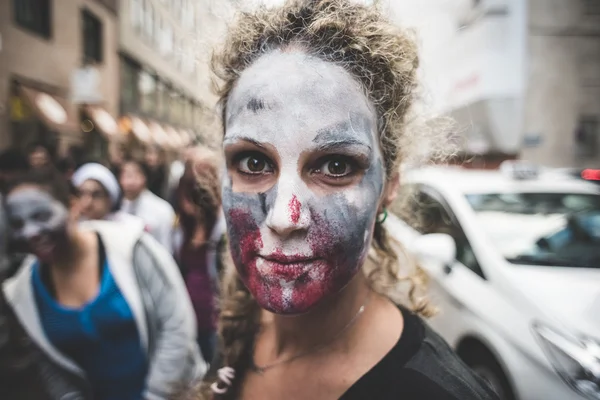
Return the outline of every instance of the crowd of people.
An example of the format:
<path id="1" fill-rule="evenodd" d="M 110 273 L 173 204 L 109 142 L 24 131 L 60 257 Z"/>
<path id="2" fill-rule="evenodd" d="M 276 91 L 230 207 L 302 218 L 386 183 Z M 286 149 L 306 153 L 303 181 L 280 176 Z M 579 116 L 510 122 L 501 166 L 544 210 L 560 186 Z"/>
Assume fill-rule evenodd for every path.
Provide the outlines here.
<path id="1" fill-rule="evenodd" d="M 119 399 L 164 399 L 174 392 L 173 382 L 190 383 L 202 375 L 213 356 L 216 344 L 216 301 L 225 233 L 220 200 L 219 156 L 206 148 L 187 149 L 177 184 L 168 183 L 169 173 L 157 148 L 148 149 L 144 160 L 118 156 L 114 163 L 85 162 L 70 170 L 63 169 L 64 163 L 53 162 L 48 149 L 41 145 L 33 145 L 27 155 L 11 148 L 0 154 L 0 181 L 3 199 L 3 213 L 11 236 L 2 235 L 6 247 L 0 272 L 4 286 L 1 304 L 10 311 L 4 320 L 0 317 L 0 336 L 6 332 L 8 340 L 0 345 L 0 356 L 12 361 L 0 373 L 0 387 L 17 391 L 8 398 L 44 398 L 30 395 L 32 386 L 25 386 L 8 372 L 35 353 L 37 362 L 30 365 L 40 377 L 40 390 L 52 398 L 76 394 L 82 398 Z M 16 343 L 26 337 L 33 343 L 20 351 Z M 27 387 L 24 397 L 15 394 Z M 42 379 L 50 370 L 51 379 Z"/>
<path id="2" fill-rule="evenodd" d="M 423 297 L 419 270 L 387 235 L 385 220 L 400 183 L 398 172 L 412 133 L 405 127 L 415 93 L 418 60 L 416 46 L 410 35 L 388 22 L 376 8 L 348 0 L 288 0 L 281 6 L 242 13 L 213 62 L 214 71 L 219 78 L 223 133 L 223 155 L 202 147 L 187 150 L 175 178 L 163 167 L 161 149 L 147 148 L 145 161 L 114 154 L 111 164 L 55 165 L 39 145 L 24 157 L 11 150 L 0 156 L 4 215 L 10 232 L 5 258 L 10 264 L 0 300 L 0 385 L 8 398 L 132 400 L 201 399 L 380 399 L 493 400 L 497 396 L 457 358 L 448 345 L 422 321 L 433 312 Z"/>

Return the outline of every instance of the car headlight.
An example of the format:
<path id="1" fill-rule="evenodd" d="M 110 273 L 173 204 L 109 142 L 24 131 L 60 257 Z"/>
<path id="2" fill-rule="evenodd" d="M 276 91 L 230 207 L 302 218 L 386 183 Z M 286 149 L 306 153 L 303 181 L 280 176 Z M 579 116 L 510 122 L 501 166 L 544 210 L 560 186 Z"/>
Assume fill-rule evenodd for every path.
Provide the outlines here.
<path id="1" fill-rule="evenodd" d="M 542 347 L 556 371 L 565 381 L 570 386 L 576 391 L 591 400 L 600 400 L 600 341 L 587 337 L 577 337 L 564 334 L 555 329 L 544 324 L 536 323 L 533 327 L 536 334 Z"/>

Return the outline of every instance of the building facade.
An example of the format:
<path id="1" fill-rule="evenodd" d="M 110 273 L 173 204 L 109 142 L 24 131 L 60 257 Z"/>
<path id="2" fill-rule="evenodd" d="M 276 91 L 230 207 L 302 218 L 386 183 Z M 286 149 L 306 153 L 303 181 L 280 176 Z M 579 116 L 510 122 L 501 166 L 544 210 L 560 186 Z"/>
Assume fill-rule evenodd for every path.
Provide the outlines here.
<path id="1" fill-rule="evenodd" d="M 459 160 L 472 160 L 477 166 L 494 167 L 506 158 L 519 158 L 543 165 L 561 167 L 599 167 L 600 160 L 600 3 L 596 0 L 408 0 L 404 2 L 390 2 L 401 25 L 415 27 L 421 37 L 422 75 L 427 96 L 425 107 L 432 107 L 434 114 L 450 115 L 455 122 L 454 130 L 449 133 L 461 147 L 463 155 Z"/>
<path id="2" fill-rule="evenodd" d="M 551 166 L 564 167 L 600 168 L 600 2 L 596 0 L 529 0 L 528 61 L 528 83 L 525 101 L 524 126 L 524 139 L 521 158 Z"/>
<path id="3" fill-rule="evenodd" d="M 217 140 L 219 129 L 215 108 L 216 99 L 211 90 L 211 76 L 208 63 L 212 49 L 223 33 L 226 21 L 231 16 L 227 1 L 218 2 L 183 0 L 121 0 L 120 5 L 120 100 L 121 126 L 131 130 L 132 135 L 145 142 L 147 136 L 168 138 L 165 143 L 177 136 L 193 139 L 203 143 L 212 144 Z"/>
<path id="4" fill-rule="evenodd" d="M 0 55 L 0 148 L 12 146 L 23 148 L 34 142 L 42 142 L 59 155 L 74 147 L 85 148 L 94 155 L 102 152 L 107 135 L 115 134 L 119 95 L 118 84 L 119 60 L 117 54 L 117 0 L 5 0 L 0 3 L 0 33 L 2 40 Z"/>

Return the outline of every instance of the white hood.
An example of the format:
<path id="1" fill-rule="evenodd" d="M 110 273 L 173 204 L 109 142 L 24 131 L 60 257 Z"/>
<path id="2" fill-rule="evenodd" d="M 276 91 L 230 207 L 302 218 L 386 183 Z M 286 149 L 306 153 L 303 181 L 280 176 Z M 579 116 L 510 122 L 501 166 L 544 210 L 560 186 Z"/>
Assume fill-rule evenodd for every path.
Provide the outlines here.
<path id="1" fill-rule="evenodd" d="M 514 288 L 531 301 L 533 306 L 541 311 L 543 320 L 560 322 L 564 328 L 574 333 L 584 333 L 600 340 L 600 269 L 568 268 L 545 266 L 511 265 L 508 277 Z"/>

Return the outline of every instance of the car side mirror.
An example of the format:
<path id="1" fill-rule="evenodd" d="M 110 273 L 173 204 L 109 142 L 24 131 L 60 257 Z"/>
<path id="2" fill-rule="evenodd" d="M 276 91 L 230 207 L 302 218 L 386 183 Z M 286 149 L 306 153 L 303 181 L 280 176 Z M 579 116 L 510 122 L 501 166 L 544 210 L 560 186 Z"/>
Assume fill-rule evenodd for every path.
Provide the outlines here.
<path id="1" fill-rule="evenodd" d="M 433 261 L 443 267 L 444 273 L 449 274 L 451 271 L 451 267 L 456 259 L 456 244 L 454 240 L 450 235 L 442 233 L 434 233 L 420 236 L 414 240 L 412 250 L 418 258 Z"/>

